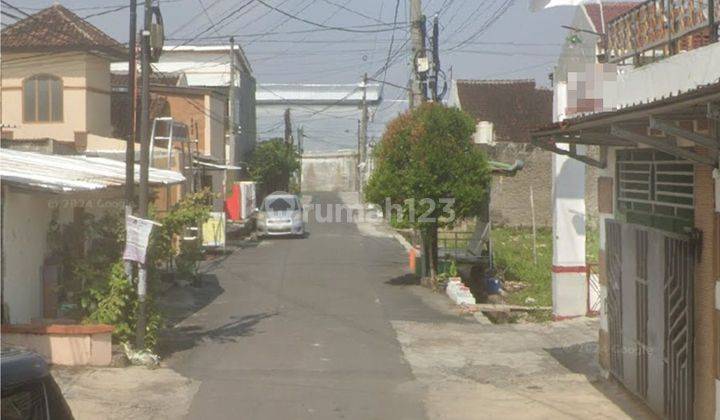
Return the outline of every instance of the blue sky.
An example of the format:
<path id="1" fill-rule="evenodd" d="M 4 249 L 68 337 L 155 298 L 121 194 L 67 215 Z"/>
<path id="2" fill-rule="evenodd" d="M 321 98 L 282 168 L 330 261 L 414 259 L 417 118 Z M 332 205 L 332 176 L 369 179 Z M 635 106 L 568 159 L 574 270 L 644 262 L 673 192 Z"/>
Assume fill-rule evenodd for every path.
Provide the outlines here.
<path id="1" fill-rule="evenodd" d="M 392 35 L 391 31 L 375 33 L 352 33 L 329 30 L 321 31 L 306 23 L 290 19 L 256 1 L 234 0 L 161 0 L 167 36 L 171 38 L 187 38 L 195 36 L 214 23 L 222 28 L 210 29 L 194 43 L 218 43 L 218 39 L 204 38 L 234 35 L 245 48 L 259 82 L 329 82 L 352 83 L 358 81 L 364 72 L 374 73 L 385 64 Z M 567 31 L 559 26 L 569 23 L 574 12 L 573 7 L 560 7 L 536 13 L 528 12 L 527 0 L 451 0 L 424 0 L 423 9 L 429 18 L 439 12 L 441 27 L 441 58 L 443 70 L 454 78 L 532 78 L 542 85 L 548 85 L 547 76 L 556 58 Z M 289 13 L 311 21 L 339 27 L 356 27 L 363 31 L 387 26 L 367 26 L 393 22 L 396 0 L 264 0 L 270 4 Z M 87 19 L 120 41 L 127 41 L 128 8 Z M 126 5 L 128 0 L 60 0 L 61 4 L 84 16 L 106 11 L 105 7 Z M 408 54 L 398 51 L 398 59 L 388 72 L 387 81 L 402 85 L 407 84 Z M 408 0 L 400 0 L 398 14 L 399 27 L 395 32 L 394 51 L 407 40 Z M 51 0 L 13 0 L 9 2 L 29 12 L 53 4 Z M 384 96 L 389 99 L 400 96 L 403 92 L 389 86 Z M 501 9 L 503 4 L 510 6 L 497 20 L 491 17 Z M 448 49 L 469 38 L 470 42 L 452 51 Z M 485 31 L 472 37 L 485 26 Z M 250 4 L 231 14 L 246 3 Z M 174 44 L 183 41 L 167 41 Z"/>
<path id="2" fill-rule="evenodd" d="M 397 85 L 406 85 L 409 72 L 408 15 L 409 0 L 399 0 L 396 31 L 389 31 L 395 18 L 396 0 L 262 0 L 267 4 L 300 18 L 327 26 L 350 28 L 359 32 L 320 30 L 308 23 L 289 18 L 276 10 L 272 10 L 257 0 L 165 0 L 160 2 L 166 30 L 167 45 L 177 45 L 195 37 L 193 44 L 213 44 L 226 42 L 231 34 L 243 46 L 259 83 L 355 83 L 360 81 L 364 72 Z M 526 0 L 423 0 L 423 9 L 430 20 L 438 12 L 441 26 L 440 40 L 442 69 L 450 78 L 483 79 L 506 79 L 533 78 L 539 85 L 549 86 L 548 76 L 556 60 L 568 31 L 560 25 L 569 24 L 575 11 L 575 7 L 561 7 L 530 14 Z M 128 37 L 128 0 L 59 0 L 62 4 L 88 20 L 121 42 L 126 42 Z M 406 106 L 393 100 L 408 98 L 405 90 L 387 86 L 382 97 L 386 100 L 370 125 L 370 136 L 380 137 L 386 123 Z M 312 134 L 341 145 L 355 143 L 355 121 L 349 121 L 347 129 L 332 133 L 321 131 Z M 12 4 L 30 13 L 53 4 L 52 0 L 7 0 Z M 391 42 L 393 58 L 387 72 L 379 72 L 387 61 Z M 138 8 L 140 25 L 143 8 Z M 381 32 L 372 32 L 380 28 L 387 29 Z M 331 147 L 323 143 L 317 146 Z"/>

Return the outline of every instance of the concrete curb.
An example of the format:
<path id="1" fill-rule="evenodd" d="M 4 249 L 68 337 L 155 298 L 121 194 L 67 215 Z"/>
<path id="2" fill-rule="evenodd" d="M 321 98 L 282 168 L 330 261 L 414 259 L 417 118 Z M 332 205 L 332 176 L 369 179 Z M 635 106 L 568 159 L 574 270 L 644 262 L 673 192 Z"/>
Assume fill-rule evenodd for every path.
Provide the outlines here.
<path id="1" fill-rule="evenodd" d="M 486 326 L 490 326 L 494 325 L 491 320 L 480 311 L 478 311 L 473 313 L 473 316 L 479 324 Z"/>
<path id="2" fill-rule="evenodd" d="M 391 230 L 390 231 L 393 236 L 405 249 L 405 250 L 409 252 L 413 247 L 404 237 L 389 226 L 388 226 L 386 222 L 386 227 Z"/>

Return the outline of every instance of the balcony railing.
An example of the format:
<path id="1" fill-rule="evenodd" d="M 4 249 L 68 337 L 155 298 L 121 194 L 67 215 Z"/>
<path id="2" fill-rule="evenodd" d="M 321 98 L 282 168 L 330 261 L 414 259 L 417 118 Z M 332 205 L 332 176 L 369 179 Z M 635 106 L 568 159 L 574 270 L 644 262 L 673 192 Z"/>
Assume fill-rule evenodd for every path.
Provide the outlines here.
<path id="1" fill-rule="evenodd" d="M 720 0 L 647 0 L 607 24 L 607 42 L 606 57 L 609 62 L 620 63 L 631 61 L 636 65 L 641 65 L 676 53 L 701 47 L 717 40 L 717 21 L 720 14 Z M 713 2 L 715 8 L 713 23 L 710 18 L 710 6 Z"/>

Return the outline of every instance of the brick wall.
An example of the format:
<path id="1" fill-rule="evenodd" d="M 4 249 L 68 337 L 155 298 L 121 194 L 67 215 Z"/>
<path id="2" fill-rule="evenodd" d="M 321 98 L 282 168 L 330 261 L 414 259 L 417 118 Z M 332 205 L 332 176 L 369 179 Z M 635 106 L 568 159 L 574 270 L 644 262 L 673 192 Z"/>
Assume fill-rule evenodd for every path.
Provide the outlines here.
<path id="1" fill-rule="evenodd" d="M 536 222 L 537 226 L 544 227 L 552 227 L 552 179 L 551 175 L 552 153 L 524 143 L 498 143 L 495 147 L 485 149 L 491 159 L 507 163 L 512 163 L 518 159 L 525 161 L 525 167 L 513 177 L 493 177 L 492 184 L 491 207 L 491 218 L 494 224 L 509 226 L 530 226 L 532 218 L 531 211 L 529 204 L 531 185 L 533 192 Z M 598 172 L 596 168 L 586 165 L 586 209 L 588 223 L 593 227 L 597 226 L 597 182 Z M 597 150 L 590 150 L 589 154 L 593 156 L 597 154 Z"/>
<path id="2" fill-rule="evenodd" d="M 176 121 L 187 124 L 191 137 L 198 138 L 198 147 L 202 154 L 210 154 L 210 140 L 205 138 L 205 126 L 206 120 L 204 112 L 205 108 L 205 102 L 204 95 L 194 95 L 182 94 L 177 96 L 162 94 L 165 96 L 170 108 L 170 114 Z"/>
<path id="3" fill-rule="evenodd" d="M 714 181 L 712 175 L 712 167 L 696 164 L 695 169 L 695 228 L 701 231 L 703 235 L 703 239 L 700 251 L 701 257 L 696 264 L 694 295 L 694 322 L 695 346 L 694 350 L 695 394 L 695 418 L 700 419 L 706 419 L 710 420 L 715 418 L 715 380 L 716 376 L 715 367 L 717 331 L 715 318 L 716 314 L 714 298 L 715 294 L 715 257 L 717 252 L 716 223 L 716 217 L 714 207 Z"/>

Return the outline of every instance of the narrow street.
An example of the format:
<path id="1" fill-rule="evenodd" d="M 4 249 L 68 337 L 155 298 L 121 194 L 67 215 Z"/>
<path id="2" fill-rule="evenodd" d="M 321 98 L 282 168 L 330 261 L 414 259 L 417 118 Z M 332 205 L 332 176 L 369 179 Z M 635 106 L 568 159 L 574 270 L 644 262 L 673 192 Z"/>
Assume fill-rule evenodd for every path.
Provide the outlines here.
<path id="1" fill-rule="evenodd" d="M 189 418 L 201 418 L 244 418 L 381 418 L 414 419 L 423 418 L 422 390 L 414 380 L 390 321 L 399 320 L 422 322 L 464 322 L 460 318 L 437 311 L 393 283 L 403 281 L 405 252 L 395 239 L 362 236 L 352 223 L 317 224 L 311 214 L 306 239 L 265 239 L 257 246 L 236 251 L 207 273 L 208 278 L 217 279 L 218 295 L 206 306 L 177 326 L 178 347 L 193 347 L 173 353 L 168 364 L 184 376 L 203 381 L 192 403 Z M 337 195 L 326 193 L 312 196 L 314 203 L 337 203 Z"/>
<path id="2" fill-rule="evenodd" d="M 544 325 L 481 325 L 470 315 L 461 315 L 445 296 L 422 288 L 405 270 L 406 253 L 397 240 L 359 223 L 317 223 L 311 214 L 306 239 L 265 239 L 258 243 L 244 243 L 232 253 L 207 265 L 202 288 L 183 288 L 183 294 L 194 289 L 195 313 L 185 315 L 164 340 L 165 365 L 200 386 L 190 405 L 188 418 L 232 418 L 265 419 L 306 418 L 337 419 L 501 418 L 509 414 L 524 418 L 576 418 L 582 416 L 613 418 L 644 418 L 648 413 L 617 387 L 602 382 L 597 369 L 596 319 Z M 312 203 L 335 204 L 354 196 L 346 193 L 312 193 Z M 187 307 L 187 295 L 177 295 L 177 307 Z"/>
<path id="3" fill-rule="evenodd" d="M 429 0 L 165 0 L 0 0 L 0 194 L 0 377 L 2 418 L 149 419 L 398 419 L 677 419 L 720 420 L 720 0 L 524 0 L 479 1 Z"/>

